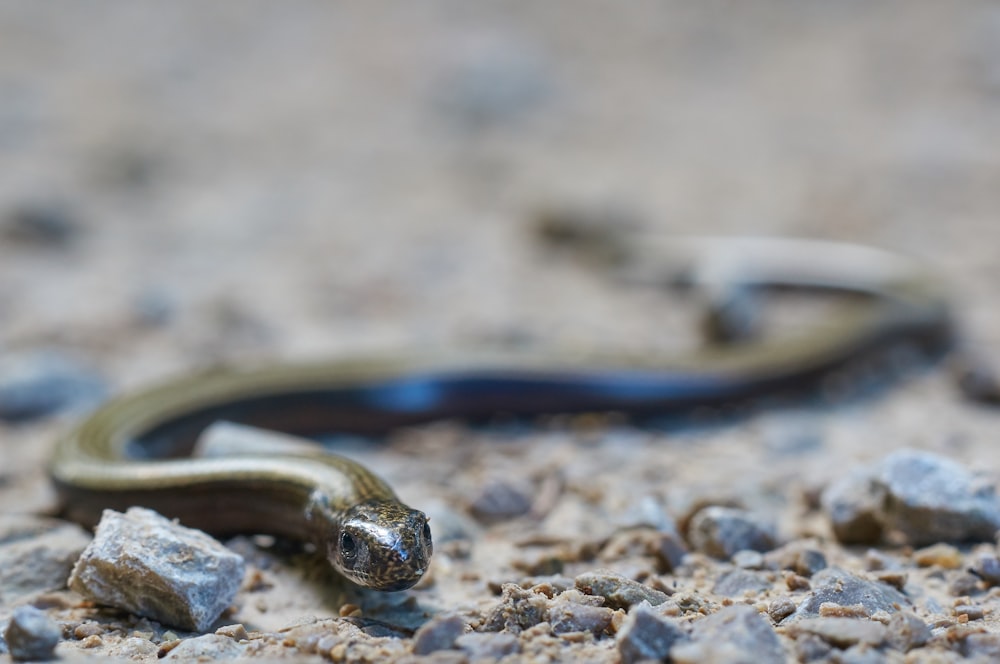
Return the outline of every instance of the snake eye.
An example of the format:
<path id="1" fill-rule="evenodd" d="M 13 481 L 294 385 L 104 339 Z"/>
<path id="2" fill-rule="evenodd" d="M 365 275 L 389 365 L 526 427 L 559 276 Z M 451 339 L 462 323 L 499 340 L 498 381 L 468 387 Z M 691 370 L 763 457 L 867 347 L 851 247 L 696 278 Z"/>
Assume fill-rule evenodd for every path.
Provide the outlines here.
<path id="1" fill-rule="evenodd" d="M 428 522 L 425 522 L 423 526 L 422 535 L 424 542 L 429 545 L 432 541 L 431 530 Z"/>
<path id="2" fill-rule="evenodd" d="M 340 541 L 340 552 L 343 559 L 349 562 L 354 560 L 357 556 L 357 545 L 355 539 L 348 533 L 345 532 L 341 534 Z"/>

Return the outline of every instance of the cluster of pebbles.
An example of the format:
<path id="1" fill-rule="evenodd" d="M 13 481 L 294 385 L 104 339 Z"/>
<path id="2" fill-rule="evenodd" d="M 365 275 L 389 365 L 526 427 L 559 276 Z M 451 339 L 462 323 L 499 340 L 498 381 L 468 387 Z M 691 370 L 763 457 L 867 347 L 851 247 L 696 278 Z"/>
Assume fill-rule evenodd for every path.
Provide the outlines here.
<path id="1" fill-rule="evenodd" d="M 152 661 L 158 658 L 304 657 L 348 662 L 375 661 L 550 661 L 552 657 L 611 662 L 668 661 L 678 662 L 835 661 L 848 662 L 993 660 L 1000 657 L 1000 633 L 992 627 L 1000 593 L 1000 561 L 993 538 L 1000 527 L 1000 502 L 990 486 L 955 461 L 925 452 L 900 450 L 869 466 L 854 468 L 827 487 L 817 502 L 839 540 L 799 539 L 782 543 L 767 516 L 732 504 L 699 504 L 677 520 L 620 530 L 598 553 L 579 550 L 515 562 L 525 575 L 513 581 L 488 581 L 486 599 L 475 605 L 429 608 L 419 603 L 420 592 L 435 584 L 433 569 L 428 582 L 387 611 L 363 591 L 342 604 L 337 618 L 304 618 L 278 630 L 259 630 L 239 622 L 241 604 L 270 583 L 266 558 L 246 540 L 231 541 L 230 548 L 147 510 L 134 508 L 124 515 L 108 511 L 93 539 L 74 525 L 30 517 L 5 517 L 0 524 L 0 651 L 19 661 L 89 653 Z M 439 555 L 445 562 L 462 558 L 462 540 L 444 541 Z M 620 564 L 616 570 L 599 567 L 610 549 Z M 570 576 L 568 569 L 588 569 Z"/>

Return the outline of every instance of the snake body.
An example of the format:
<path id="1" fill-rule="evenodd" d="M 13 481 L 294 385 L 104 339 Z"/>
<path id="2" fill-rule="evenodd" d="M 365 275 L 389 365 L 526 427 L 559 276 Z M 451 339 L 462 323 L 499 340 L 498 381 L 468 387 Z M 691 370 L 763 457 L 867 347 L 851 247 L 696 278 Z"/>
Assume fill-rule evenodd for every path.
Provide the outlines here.
<path id="1" fill-rule="evenodd" d="M 264 532 L 314 542 L 337 570 L 356 583 L 385 591 L 411 587 L 425 572 L 433 549 L 426 515 L 401 503 L 387 484 L 362 466 L 333 454 L 251 454 L 229 458 L 193 458 L 189 456 L 199 433 L 215 421 L 225 420 L 309 436 L 331 432 L 378 435 L 399 427 L 445 418 L 482 419 L 498 414 L 525 416 L 602 411 L 660 415 L 748 400 L 775 393 L 793 393 L 818 386 L 834 371 L 868 359 L 883 357 L 902 342 L 935 352 L 950 343 L 951 329 L 945 298 L 934 278 L 912 263 L 871 249 L 819 242 L 788 244 L 765 240 L 733 245 L 715 241 L 683 246 L 687 254 L 721 246 L 743 266 L 722 276 L 715 267 L 700 274 L 710 287 L 728 284 L 843 290 L 851 295 L 827 322 L 797 337 L 732 345 L 682 358 L 503 354 L 346 361 L 210 371 L 109 401 L 59 440 L 50 471 L 68 517 L 86 524 L 96 523 L 103 509 L 143 505 L 212 533 Z"/>

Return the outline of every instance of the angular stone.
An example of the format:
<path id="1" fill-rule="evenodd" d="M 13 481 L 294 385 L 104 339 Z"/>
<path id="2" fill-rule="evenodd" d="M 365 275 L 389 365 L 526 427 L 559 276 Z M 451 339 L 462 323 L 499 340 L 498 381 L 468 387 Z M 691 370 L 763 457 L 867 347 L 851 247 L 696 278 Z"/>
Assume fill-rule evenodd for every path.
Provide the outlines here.
<path id="1" fill-rule="evenodd" d="M 846 648 L 858 644 L 864 644 L 876 646 L 884 642 L 887 635 L 887 627 L 879 622 L 861 619 L 851 618 L 830 617 L 828 618 L 811 618 L 802 620 L 787 626 L 788 633 L 794 636 L 801 633 L 811 634 L 838 648 Z"/>
<path id="2" fill-rule="evenodd" d="M 447 650 L 453 648 L 457 638 L 466 632 L 466 622 L 456 614 L 446 616 L 436 616 L 420 627 L 414 636 L 413 643 L 413 654 L 418 655 L 427 655 L 440 650 Z"/>
<path id="3" fill-rule="evenodd" d="M 55 648 L 61 638 L 62 632 L 61 627 L 43 611 L 29 605 L 25 605 L 15 609 L 4 635 L 11 657 L 15 660 L 47 660 L 53 658 Z"/>
<path id="4" fill-rule="evenodd" d="M 846 607 L 862 606 L 868 615 L 881 611 L 892 613 L 910 606 L 910 602 L 905 595 L 889 585 L 855 576 L 839 568 L 831 567 L 816 573 L 812 578 L 812 590 L 798 608 L 795 615 L 796 619 L 819 616 L 821 604 L 828 603 Z"/>
<path id="5" fill-rule="evenodd" d="M 964 467 L 951 459 L 931 453 L 911 450 L 902 450 L 889 455 L 880 465 L 879 480 L 885 491 L 882 520 L 885 527 L 903 533 L 911 544 L 919 546 L 942 541 L 988 541 L 993 539 L 1000 526 L 1000 500 L 991 486 L 981 482 Z"/>
<path id="6" fill-rule="evenodd" d="M 548 621 L 552 626 L 553 633 L 560 634 L 575 632 L 588 632 L 598 635 L 610 626 L 614 613 L 611 609 L 604 607 L 565 601 L 567 602 L 557 602 L 549 609 L 547 617 Z"/>
<path id="7" fill-rule="evenodd" d="M 517 637 L 511 634 L 486 632 L 471 632 L 460 635 L 455 641 L 455 646 L 467 653 L 471 660 L 496 660 L 508 655 L 516 654 L 521 650 Z"/>
<path id="8" fill-rule="evenodd" d="M 742 509 L 718 506 L 709 506 L 697 512 L 691 520 L 688 532 L 689 541 L 695 550 L 720 559 L 730 559 L 737 551 L 748 550 L 763 552 L 768 551 L 776 546 L 776 538 L 773 526 L 747 511 Z"/>
<path id="9" fill-rule="evenodd" d="M 73 565 L 92 538 L 78 526 L 51 519 L 14 515 L 1 515 L 0 520 L 0 604 L 12 604 L 33 594 L 64 588 Z"/>
<path id="10" fill-rule="evenodd" d="M 229 637 L 216 634 L 207 634 L 197 637 L 186 639 L 169 651 L 164 658 L 182 661 L 230 660 L 245 654 L 245 648 Z"/>
<path id="11" fill-rule="evenodd" d="M 204 533 L 183 527 L 147 509 L 133 507 L 123 514 L 106 509 L 97 528 L 94 541 L 86 549 L 74 568 L 69 583 L 71 588 L 97 603 L 109 605 L 186 630 L 205 631 L 231 603 L 242 581 L 244 570 L 243 559 Z"/>
<path id="12" fill-rule="evenodd" d="M 623 664 L 630 664 L 644 660 L 661 661 L 665 660 L 676 643 L 685 638 L 684 632 L 677 624 L 655 612 L 648 603 L 642 602 L 633 606 L 616 638 L 616 644 Z"/>
<path id="13" fill-rule="evenodd" d="M 660 591 L 647 587 L 640 583 L 608 570 L 597 570 L 576 576 L 576 588 L 587 594 L 604 597 L 607 606 L 614 608 L 628 608 L 643 601 L 647 602 L 654 607 L 667 601 L 668 595 Z"/>
<path id="14" fill-rule="evenodd" d="M 881 540 L 883 532 L 881 517 L 881 506 L 883 498 L 883 491 L 877 481 L 875 469 L 866 466 L 855 469 L 840 479 L 831 483 L 823 493 L 821 500 L 822 506 L 830 518 L 835 535 L 840 542 L 847 544 L 876 544 Z"/>
<path id="15" fill-rule="evenodd" d="M 514 518 L 527 513 L 533 507 L 529 489 L 509 482 L 494 481 L 483 486 L 477 496 L 472 499 L 469 508 L 470 512 L 479 522 L 490 524 Z"/>
<path id="16" fill-rule="evenodd" d="M 771 583 L 764 574 L 742 569 L 738 569 L 723 573 L 713 586 L 712 592 L 727 597 L 741 597 L 748 593 L 757 594 L 771 588 Z"/>
<path id="17" fill-rule="evenodd" d="M 744 604 L 733 604 L 693 623 L 690 645 L 684 646 L 684 651 L 672 653 L 675 662 L 692 661 L 704 662 L 715 661 L 744 662 L 751 664 L 762 662 L 785 662 L 784 650 L 778 637 L 768 620 L 752 607 Z"/>

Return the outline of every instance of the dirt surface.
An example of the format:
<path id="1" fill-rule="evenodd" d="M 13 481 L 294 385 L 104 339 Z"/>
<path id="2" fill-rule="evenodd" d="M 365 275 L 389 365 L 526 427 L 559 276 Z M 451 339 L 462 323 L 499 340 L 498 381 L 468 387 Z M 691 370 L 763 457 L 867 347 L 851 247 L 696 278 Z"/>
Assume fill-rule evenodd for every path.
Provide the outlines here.
<path id="1" fill-rule="evenodd" d="M 1000 280 L 1000 13 L 995 3 L 653 2 L 491 3 L 94 3 L 2 1 L 0 22 L 0 360 L 49 353 L 97 375 L 111 394 L 220 363 L 406 353 L 458 347 L 565 347 L 683 352 L 697 344 L 694 310 L 670 292 L 631 288 L 540 249 L 530 230 L 542 209 L 621 210 L 650 232 L 788 235 L 840 239 L 888 248 L 927 261 L 950 286 L 966 340 L 989 355 L 1000 343 L 995 289 Z M 1000 412 L 965 403 L 941 368 L 913 376 L 887 391 L 830 408 L 766 410 L 718 424 L 667 430 L 587 418 L 473 430 L 450 422 L 399 433 L 381 447 L 352 450 L 431 516 L 438 542 L 430 578 L 414 591 L 384 596 L 342 588 L 306 557 L 243 539 L 229 543 L 249 559 L 250 578 L 219 625 L 242 623 L 249 632 L 236 656 L 333 658 L 416 657 L 409 635 L 434 615 L 457 615 L 482 630 L 515 592 L 504 584 L 546 575 L 553 601 L 563 596 L 558 580 L 606 567 L 672 595 L 678 621 L 688 624 L 727 605 L 749 603 L 775 624 L 768 608 L 807 597 L 810 577 L 764 561 L 763 586 L 727 597 L 712 588 L 741 562 L 695 554 L 675 571 L 649 548 L 672 518 L 682 520 L 700 503 L 740 504 L 774 521 L 780 551 L 808 547 L 835 565 L 862 576 L 898 567 L 914 613 L 935 630 L 930 645 L 910 652 L 911 660 L 950 661 L 986 652 L 968 634 L 1000 634 L 997 593 L 964 572 L 980 555 L 996 553 L 990 541 L 918 559 L 912 548 L 884 546 L 879 553 L 837 544 L 815 496 L 833 479 L 904 446 L 937 452 L 992 478 L 1000 472 L 994 444 Z M 79 596 L 59 590 L 29 599 L 65 626 L 58 654 L 153 660 L 172 635 L 161 625 L 82 605 Z M 77 414 L 0 424 L 0 513 L 39 514 L 54 506 L 44 469 L 55 437 Z M 536 623 L 519 631 L 517 658 L 615 661 L 626 609 L 613 607 L 606 627 L 559 632 Z M 848 646 L 863 653 L 865 636 L 846 641 L 776 626 L 789 658 L 838 658 Z M 530 503 L 524 514 L 489 524 L 473 507 L 497 495 Z M 434 656 L 459 662 L 471 650 L 445 649 Z M 0 603 L 0 624 L 15 607 Z"/>

